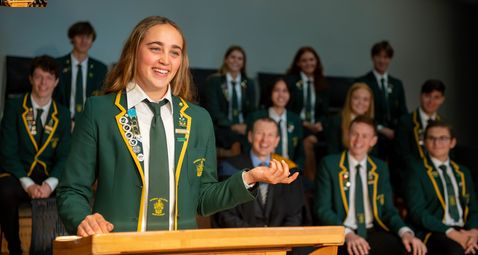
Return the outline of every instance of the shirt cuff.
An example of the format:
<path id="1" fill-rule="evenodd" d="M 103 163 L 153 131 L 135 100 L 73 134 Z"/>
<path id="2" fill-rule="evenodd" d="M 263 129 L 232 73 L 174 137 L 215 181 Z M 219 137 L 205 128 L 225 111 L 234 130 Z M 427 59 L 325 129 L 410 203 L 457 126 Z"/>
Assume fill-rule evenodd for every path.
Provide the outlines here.
<path id="1" fill-rule="evenodd" d="M 452 231 L 456 229 L 452 228 L 448 228 L 445 232 L 446 235 L 448 236 L 448 234 Z"/>
<path id="2" fill-rule="evenodd" d="M 242 178 L 244 185 L 246 189 L 250 189 L 254 187 L 255 184 L 250 184 L 246 183 L 244 175 L 245 175 L 245 171 L 243 171 L 242 174 Z"/>
<path id="3" fill-rule="evenodd" d="M 54 191 L 57 186 L 59 181 L 58 182 L 58 178 L 54 177 L 50 177 L 46 179 L 43 183 L 47 183 L 50 187 L 52 192 Z"/>
<path id="4" fill-rule="evenodd" d="M 404 234 L 408 232 L 413 236 L 415 236 L 414 232 L 413 231 L 413 230 L 408 227 L 405 226 L 405 227 L 400 228 L 398 232 L 399 237 L 402 238 Z"/>
<path id="5" fill-rule="evenodd" d="M 23 189 L 24 189 L 28 194 L 27 189 L 32 185 L 36 183 L 29 177 L 21 177 L 19 180 Z"/>
<path id="6" fill-rule="evenodd" d="M 345 236 L 350 233 L 354 233 L 354 230 L 347 227 L 345 227 Z"/>

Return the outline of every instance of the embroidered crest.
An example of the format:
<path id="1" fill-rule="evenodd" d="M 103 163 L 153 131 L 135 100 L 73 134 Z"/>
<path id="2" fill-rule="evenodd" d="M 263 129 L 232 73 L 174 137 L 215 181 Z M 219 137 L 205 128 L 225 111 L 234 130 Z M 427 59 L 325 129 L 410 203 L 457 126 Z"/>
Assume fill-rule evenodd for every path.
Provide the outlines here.
<path id="1" fill-rule="evenodd" d="M 243 89 L 246 89 L 247 87 L 247 80 L 245 80 L 240 83 L 240 84 Z"/>
<path id="2" fill-rule="evenodd" d="M 376 200 L 382 205 L 384 205 L 384 195 L 383 194 L 379 194 L 379 196 L 378 194 Z"/>
<path id="3" fill-rule="evenodd" d="M 184 128 L 186 128 L 187 124 L 187 121 L 185 117 L 181 114 L 179 117 L 178 123 L 179 127 Z"/>
<path id="4" fill-rule="evenodd" d="M 92 78 L 93 77 L 93 73 L 89 72 L 88 75 L 89 78 Z"/>
<path id="5" fill-rule="evenodd" d="M 164 211 L 165 207 L 165 204 L 169 201 L 163 198 L 153 198 L 149 201 L 152 202 L 153 202 L 153 207 L 154 209 L 152 213 L 152 216 L 163 216 L 165 215 Z"/>
<path id="6" fill-rule="evenodd" d="M 51 145 L 51 146 L 54 150 L 58 145 L 59 139 L 58 137 L 52 137 L 50 141 Z"/>
<path id="7" fill-rule="evenodd" d="M 289 133 L 292 133 L 294 131 L 295 127 L 292 123 L 288 123 L 287 129 Z"/>
<path id="8" fill-rule="evenodd" d="M 195 162 L 192 162 L 196 165 L 197 175 L 198 177 L 202 176 L 202 175 L 204 168 L 204 163 L 206 159 L 204 158 L 200 158 L 193 161 Z"/>
<path id="9" fill-rule="evenodd" d="M 302 89 L 303 82 L 301 81 L 303 80 L 298 80 L 300 81 L 296 82 L 296 86 L 300 89 Z"/>

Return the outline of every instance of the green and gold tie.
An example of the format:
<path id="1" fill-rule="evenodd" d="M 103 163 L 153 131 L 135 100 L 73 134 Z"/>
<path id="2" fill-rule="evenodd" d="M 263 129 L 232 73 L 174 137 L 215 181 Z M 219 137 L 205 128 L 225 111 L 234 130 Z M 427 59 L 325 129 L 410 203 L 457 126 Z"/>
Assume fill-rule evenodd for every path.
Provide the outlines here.
<path id="1" fill-rule="evenodd" d="M 231 81 L 232 89 L 232 107 L 231 105 L 232 111 L 232 123 L 234 124 L 238 124 L 240 123 L 239 116 L 240 113 L 239 108 L 239 102 L 237 93 L 236 88 L 237 82 L 235 81 Z"/>
<path id="2" fill-rule="evenodd" d="M 357 164 L 356 166 L 355 187 L 355 213 L 357 225 L 357 234 L 362 237 L 365 238 L 367 237 L 367 232 L 366 228 L 365 215 L 364 205 L 363 192 L 362 179 L 360 173 L 361 164 Z"/>
<path id="3" fill-rule="evenodd" d="M 442 170 L 442 171 L 445 182 L 447 192 L 448 202 L 448 211 L 450 215 L 451 218 L 456 222 L 460 221 L 459 220 L 458 204 L 457 203 L 454 189 L 450 178 L 447 172 L 447 166 L 443 164 L 438 167 Z"/>
<path id="4" fill-rule="evenodd" d="M 77 115 L 77 114 L 81 112 L 83 108 L 84 99 L 83 94 L 83 82 L 82 65 L 80 64 L 78 64 L 78 70 L 76 80 L 75 102 L 75 119 Z"/>
<path id="5" fill-rule="evenodd" d="M 169 175 L 168 152 L 165 128 L 161 116 L 161 107 L 169 101 L 165 99 L 157 103 L 145 101 L 154 114 L 151 124 L 150 133 L 149 173 L 148 184 L 149 182 L 148 199 L 147 221 L 146 230 L 169 230 L 169 205 L 170 201 L 169 194 Z"/>

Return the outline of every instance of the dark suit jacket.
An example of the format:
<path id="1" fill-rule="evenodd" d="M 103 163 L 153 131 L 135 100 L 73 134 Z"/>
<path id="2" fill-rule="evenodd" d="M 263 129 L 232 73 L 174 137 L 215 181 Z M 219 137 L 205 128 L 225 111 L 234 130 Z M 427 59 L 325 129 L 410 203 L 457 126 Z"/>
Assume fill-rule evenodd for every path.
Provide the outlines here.
<path id="1" fill-rule="evenodd" d="M 31 176 L 33 171 L 42 171 L 48 176 L 59 178 L 64 168 L 70 145 L 70 115 L 68 110 L 54 101 L 52 101 L 45 126 L 42 141 L 39 145 L 36 139 L 39 134 L 34 134 L 31 130 L 33 114 L 31 101 L 29 92 L 21 98 L 7 101 L 3 118 L 1 125 L 0 138 L 0 172 L 11 174 L 18 178 Z"/>
<path id="2" fill-rule="evenodd" d="M 206 88 L 209 92 L 205 104 L 212 118 L 214 125 L 220 127 L 230 127 L 232 124 L 228 117 L 229 103 L 227 95 L 227 80 L 225 75 L 214 74 L 207 78 Z M 241 103 L 242 108 L 241 110 L 244 120 L 245 121 L 249 113 L 255 110 L 255 102 L 256 98 L 255 87 L 253 81 L 245 76 L 241 74 L 241 81 L 240 85 L 242 90 Z"/>
<path id="3" fill-rule="evenodd" d="M 55 90 L 54 97 L 57 102 L 65 106 L 69 109 L 70 108 L 71 88 L 72 73 L 71 60 L 71 53 L 57 59 L 60 67 L 60 71 L 59 84 Z M 107 66 L 103 63 L 89 56 L 87 66 L 88 66 L 86 86 L 86 97 L 97 95 L 101 92 L 107 71 Z"/>
<path id="4" fill-rule="evenodd" d="M 288 109 L 300 116 L 301 111 L 305 107 L 304 102 L 303 89 L 304 85 L 300 75 L 291 75 L 286 78 L 290 91 L 290 101 L 288 105 Z M 316 98 L 314 107 L 315 113 L 315 122 L 321 122 L 323 125 L 326 124 L 327 117 L 329 104 L 329 96 L 327 90 L 321 91 L 315 90 Z"/>
<path id="5" fill-rule="evenodd" d="M 445 203 L 443 184 L 435 167 L 427 154 L 423 159 L 411 159 L 409 166 L 409 174 L 407 179 L 406 200 L 409 210 L 409 215 L 415 227 L 417 234 L 422 237 L 431 232 L 436 232 L 445 233 L 449 227 L 442 222 L 444 217 Z M 469 170 L 465 167 L 453 161 L 450 161 L 459 189 L 459 198 L 463 211 L 463 218 L 466 229 L 478 228 L 478 203 L 471 176 Z"/>
<path id="6" fill-rule="evenodd" d="M 220 212 L 216 216 L 219 227 L 252 227 L 275 226 L 300 226 L 302 222 L 302 213 L 305 201 L 301 181 L 298 179 L 290 184 L 283 184 L 269 185 L 266 202 L 264 206 L 260 203 L 260 197 L 254 200 L 237 206 L 235 208 Z M 249 169 L 253 168 L 252 162 L 249 155 L 244 154 L 228 159 L 223 163 L 222 167 L 225 168 L 224 172 L 233 173 L 245 169 Z"/>
<path id="7" fill-rule="evenodd" d="M 363 82 L 368 84 L 372 90 L 374 95 L 374 99 L 375 111 L 374 117 L 378 124 L 394 129 L 395 129 L 398 123 L 400 117 L 408 112 L 406 104 L 404 89 L 401 80 L 388 75 L 388 86 L 391 91 L 388 95 L 388 105 L 385 105 L 385 98 L 383 93 L 372 71 L 370 71 L 365 75 L 357 79 L 357 82 Z M 388 107 L 390 111 L 390 118 L 388 119 L 386 115 L 386 107 Z"/>
<path id="8" fill-rule="evenodd" d="M 145 182 L 142 162 L 138 151 L 130 143 L 122 121 L 128 113 L 126 95 L 121 91 L 102 96 L 90 97 L 86 102 L 84 111 L 79 117 L 73 134 L 71 152 L 57 190 L 57 201 L 59 214 L 68 231 L 74 233 L 82 220 L 93 212 L 98 212 L 115 225 L 114 231 L 137 231 L 142 229 L 143 202 L 147 195 L 143 187 Z M 240 172 L 223 182 L 217 182 L 216 154 L 212 123 L 206 110 L 181 98 L 172 96 L 173 117 L 175 132 L 175 183 L 176 191 L 174 223 L 174 229 L 187 229 L 196 227 L 196 215 L 209 215 L 221 210 L 233 207 L 240 203 L 249 201 L 254 198 L 245 187 Z M 93 197 L 91 186 L 98 178 L 98 183 L 93 209 L 90 208 L 90 202 Z"/>
<path id="9" fill-rule="evenodd" d="M 301 169 L 303 169 L 305 158 L 305 154 L 303 146 L 303 131 L 302 122 L 299 116 L 293 112 L 287 110 L 287 124 L 288 150 L 289 158 L 300 166 Z M 246 121 L 247 127 L 247 131 L 251 130 L 253 125 L 254 121 L 260 118 L 269 117 L 269 109 L 259 110 L 254 112 L 249 115 Z M 276 149 L 276 153 L 282 155 L 282 139 L 281 139 Z"/>
<path id="10" fill-rule="evenodd" d="M 320 223 L 324 225 L 342 225 L 347 216 L 349 208 L 349 189 L 347 183 L 350 177 L 347 156 L 348 152 L 345 151 L 340 154 L 336 154 L 327 156 L 323 159 L 319 167 L 319 171 L 316 177 L 315 212 Z M 398 233 L 399 229 L 405 225 L 393 204 L 392 191 L 389 179 L 388 167 L 386 163 L 374 157 L 369 156 L 367 161 L 368 190 L 373 216 L 373 223 L 375 228 L 380 228 L 386 231 L 392 231 L 392 233 Z"/>

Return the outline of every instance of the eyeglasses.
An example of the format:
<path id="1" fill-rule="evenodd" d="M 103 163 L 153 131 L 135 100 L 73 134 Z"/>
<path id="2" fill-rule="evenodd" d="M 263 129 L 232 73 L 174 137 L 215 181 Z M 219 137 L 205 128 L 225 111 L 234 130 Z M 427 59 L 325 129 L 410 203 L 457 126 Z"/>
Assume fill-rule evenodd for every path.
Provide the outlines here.
<path id="1" fill-rule="evenodd" d="M 437 137 L 431 136 L 427 136 L 425 139 L 430 142 L 435 142 L 444 143 L 450 141 L 451 137 L 449 136 L 441 136 Z"/>

